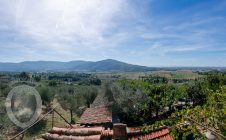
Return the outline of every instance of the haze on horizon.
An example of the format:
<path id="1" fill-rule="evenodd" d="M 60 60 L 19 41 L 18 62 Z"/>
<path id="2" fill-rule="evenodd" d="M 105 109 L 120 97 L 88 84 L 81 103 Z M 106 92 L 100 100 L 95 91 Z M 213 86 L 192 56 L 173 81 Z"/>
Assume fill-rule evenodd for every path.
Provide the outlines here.
<path id="1" fill-rule="evenodd" d="M 61 0 L 0 0 L 0 62 L 15 62 L 45 60 L 48 61 L 66 61 L 79 60 L 96 61 L 110 58 L 129 63 L 148 66 L 213 66 L 226 67 L 226 1 L 222 0 L 171 0 L 146 0 L 142 1 L 138 0 Z"/>

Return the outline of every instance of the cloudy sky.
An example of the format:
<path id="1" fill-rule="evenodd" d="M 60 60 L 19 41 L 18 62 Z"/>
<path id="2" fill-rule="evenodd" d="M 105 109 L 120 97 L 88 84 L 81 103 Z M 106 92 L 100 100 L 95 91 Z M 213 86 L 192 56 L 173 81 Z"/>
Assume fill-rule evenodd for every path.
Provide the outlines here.
<path id="1" fill-rule="evenodd" d="M 127 0 L 0 0 L 0 62 L 14 62 L 44 60 L 62 61 L 81 60 L 87 60 L 96 61 L 109 58 L 131 63 L 149 66 L 226 66 L 226 0 Z"/>

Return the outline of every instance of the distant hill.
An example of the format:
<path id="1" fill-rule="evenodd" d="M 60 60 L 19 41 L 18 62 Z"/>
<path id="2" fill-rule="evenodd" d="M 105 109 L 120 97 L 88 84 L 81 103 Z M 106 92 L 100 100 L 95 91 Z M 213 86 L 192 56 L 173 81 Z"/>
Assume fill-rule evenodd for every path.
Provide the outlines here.
<path id="1" fill-rule="evenodd" d="M 119 71 L 132 72 L 149 71 L 157 69 L 144 66 L 135 65 L 126 63 L 111 59 L 107 59 L 105 60 L 95 62 L 89 61 L 72 61 L 68 62 L 50 61 L 27 61 L 19 63 L 0 63 L 0 71 L 10 71 L 14 72 L 17 71 L 19 72 L 24 71 L 81 71 L 85 72 L 102 71 Z"/>

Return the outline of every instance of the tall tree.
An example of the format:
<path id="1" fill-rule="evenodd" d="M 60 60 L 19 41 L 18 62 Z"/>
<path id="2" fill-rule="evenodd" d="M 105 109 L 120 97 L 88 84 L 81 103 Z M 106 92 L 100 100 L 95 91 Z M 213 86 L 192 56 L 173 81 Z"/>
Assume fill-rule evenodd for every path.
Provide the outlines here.
<path id="1" fill-rule="evenodd" d="M 29 74 L 25 72 L 21 72 L 19 75 L 20 80 L 22 80 L 26 81 L 30 79 L 30 78 Z"/>
<path id="2" fill-rule="evenodd" d="M 203 87 L 204 85 L 204 83 L 199 81 L 195 81 L 195 82 L 189 84 L 187 90 L 187 94 L 190 99 L 195 103 L 193 104 L 203 104 L 206 100 L 206 95 Z"/>
<path id="3" fill-rule="evenodd" d="M 150 113 L 153 108 L 155 111 L 155 116 L 158 117 L 159 113 L 159 109 L 163 106 L 165 93 L 165 89 L 163 88 L 166 88 L 161 85 L 157 85 L 153 86 L 150 86 L 150 88 L 148 93 L 149 99 L 149 101 Z"/>
<path id="4" fill-rule="evenodd" d="M 219 88 L 225 84 L 226 84 L 226 75 L 222 73 L 220 73 L 214 72 L 216 73 L 212 73 L 208 74 L 206 78 L 208 83 L 208 87 L 213 90 L 215 91 L 219 89 Z"/>
<path id="5" fill-rule="evenodd" d="M 134 122 L 143 121 L 145 120 L 148 114 L 147 110 L 148 108 L 146 102 L 147 104 L 147 99 L 148 99 L 145 93 L 147 91 L 145 91 L 148 85 L 147 82 L 141 81 L 131 80 L 123 80 L 117 83 L 111 84 L 111 88 L 115 102 L 114 109 L 118 114 L 121 119 L 122 120 L 128 123 Z"/>

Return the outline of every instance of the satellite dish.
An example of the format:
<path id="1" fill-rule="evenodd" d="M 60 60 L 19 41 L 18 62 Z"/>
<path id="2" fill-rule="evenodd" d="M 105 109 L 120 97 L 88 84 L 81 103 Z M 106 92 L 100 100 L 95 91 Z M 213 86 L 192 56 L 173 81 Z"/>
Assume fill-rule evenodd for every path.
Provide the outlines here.
<path id="1" fill-rule="evenodd" d="M 207 130 L 205 134 L 208 139 L 212 140 L 216 139 L 216 137 L 211 131 Z"/>

